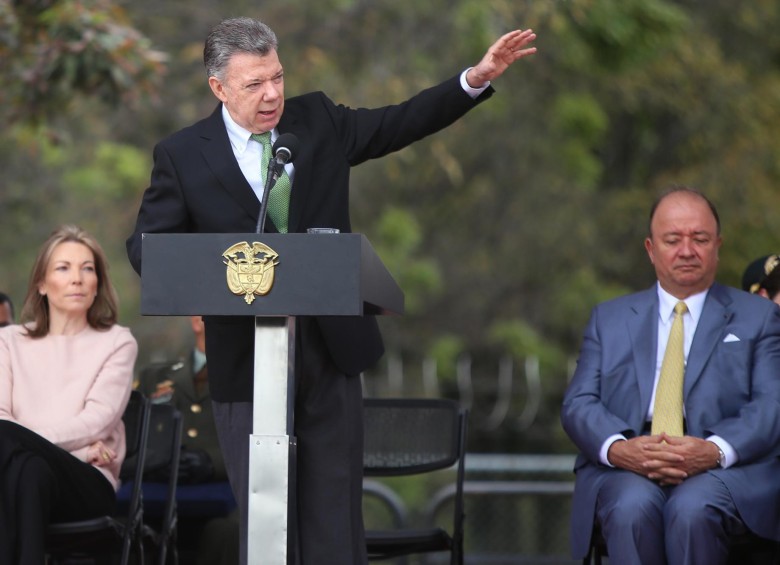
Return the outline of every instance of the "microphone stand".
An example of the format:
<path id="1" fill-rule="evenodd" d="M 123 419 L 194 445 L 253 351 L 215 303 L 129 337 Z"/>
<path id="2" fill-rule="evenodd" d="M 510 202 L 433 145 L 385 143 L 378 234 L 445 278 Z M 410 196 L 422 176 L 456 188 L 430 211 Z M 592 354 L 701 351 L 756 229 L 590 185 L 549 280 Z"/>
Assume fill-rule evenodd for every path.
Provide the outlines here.
<path id="1" fill-rule="evenodd" d="M 271 190 L 275 184 L 280 174 L 280 169 L 282 165 L 277 163 L 275 158 L 273 156 L 269 161 L 266 176 L 266 180 L 263 192 L 262 200 L 258 220 L 256 226 L 256 234 L 261 234 L 264 230 L 268 204 L 269 195 Z"/>

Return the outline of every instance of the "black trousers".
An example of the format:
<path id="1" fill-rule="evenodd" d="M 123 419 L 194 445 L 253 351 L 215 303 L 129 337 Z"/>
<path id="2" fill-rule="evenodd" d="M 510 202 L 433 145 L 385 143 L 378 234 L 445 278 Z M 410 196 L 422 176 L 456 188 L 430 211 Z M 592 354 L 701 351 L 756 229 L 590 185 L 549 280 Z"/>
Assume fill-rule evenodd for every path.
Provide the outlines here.
<path id="1" fill-rule="evenodd" d="M 116 500 L 113 486 L 98 470 L 28 429 L 13 422 L 0 420 L 0 562 L 4 565 L 43 565 L 45 558 L 45 530 L 50 522 L 82 520 L 114 513 Z"/>

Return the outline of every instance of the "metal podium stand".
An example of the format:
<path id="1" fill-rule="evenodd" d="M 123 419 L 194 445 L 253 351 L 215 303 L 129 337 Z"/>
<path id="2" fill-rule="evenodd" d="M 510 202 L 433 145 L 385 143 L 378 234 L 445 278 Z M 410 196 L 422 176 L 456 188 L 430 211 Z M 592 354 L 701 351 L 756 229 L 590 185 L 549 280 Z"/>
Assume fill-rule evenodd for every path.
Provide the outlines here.
<path id="1" fill-rule="evenodd" d="M 403 314 L 403 294 L 365 237 L 360 234 L 144 234 L 141 305 L 142 315 L 182 316 L 189 315 L 255 316 L 253 433 L 249 437 L 250 444 L 248 558 L 249 564 L 287 565 L 291 555 L 287 542 L 293 538 L 288 495 L 295 492 L 294 375 L 296 316 L 349 316 Z"/>

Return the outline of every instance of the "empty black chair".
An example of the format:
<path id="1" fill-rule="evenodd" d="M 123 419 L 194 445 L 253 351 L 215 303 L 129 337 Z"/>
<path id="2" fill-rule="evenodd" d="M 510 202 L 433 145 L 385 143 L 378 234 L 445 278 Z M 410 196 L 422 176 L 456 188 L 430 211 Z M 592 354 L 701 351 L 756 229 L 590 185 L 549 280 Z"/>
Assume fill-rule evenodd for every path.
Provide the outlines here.
<path id="1" fill-rule="evenodd" d="M 404 555 L 445 551 L 450 552 L 450 563 L 463 564 L 463 523 L 464 519 L 463 498 L 464 461 L 467 421 L 467 414 L 455 401 L 443 399 L 372 399 L 364 399 L 364 475 L 381 477 L 421 474 L 456 466 L 456 478 L 452 529 L 445 529 L 429 523 L 420 528 L 410 528 L 366 531 L 366 542 L 369 559 L 388 559 Z"/>
<path id="2" fill-rule="evenodd" d="M 176 496 L 182 437 L 182 418 L 180 413 L 175 407 L 165 404 L 151 404 L 148 442 L 144 468 L 144 481 L 142 485 L 142 491 L 145 500 L 147 487 L 151 486 L 147 479 L 151 475 L 164 471 L 163 475 L 168 477 L 164 485 L 165 495 L 158 529 L 153 529 L 146 522 L 143 527 L 143 535 L 156 549 L 156 562 L 160 565 L 164 565 L 169 561 L 175 565 L 178 561 L 178 554 L 176 545 L 177 535 L 177 505 Z"/>
<path id="3" fill-rule="evenodd" d="M 168 563 L 177 564 L 180 558 L 194 558 L 192 547 L 183 547 L 181 553 L 177 545 L 182 539 L 180 535 L 182 524 L 187 534 L 187 525 L 197 522 L 203 525 L 213 518 L 227 515 L 237 507 L 228 482 L 213 482 L 181 485 L 179 481 L 183 434 L 182 429 L 183 421 L 181 413 L 171 404 L 151 404 L 150 427 L 142 489 L 142 496 L 144 504 L 144 537 L 148 554 L 150 545 L 157 549 L 155 561 L 161 565 Z M 118 505 L 120 509 L 128 506 L 134 484 L 130 482 L 122 485 L 118 493 Z"/>

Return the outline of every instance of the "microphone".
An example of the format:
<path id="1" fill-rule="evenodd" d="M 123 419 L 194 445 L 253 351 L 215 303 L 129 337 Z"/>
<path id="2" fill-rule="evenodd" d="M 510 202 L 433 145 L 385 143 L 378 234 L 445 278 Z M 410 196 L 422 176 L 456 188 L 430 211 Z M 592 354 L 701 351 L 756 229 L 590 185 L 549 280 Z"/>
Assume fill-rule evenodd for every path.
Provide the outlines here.
<path id="1" fill-rule="evenodd" d="M 299 139 L 293 134 L 289 133 L 285 133 L 280 135 L 272 147 L 272 151 L 275 168 L 279 170 L 279 176 L 281 173 L 281 168 L 288 163 L 293 162 L 299 150 Z"/>
<path id="2" fill-rule="evenodd" d="M 263 233 L 267 211 L 268 199 L 271 190 L 283 172 L 285 164 L 293 162 L 298 153 L 300 144 L 298 138 L 294 134 L 288 133 L 284 133 L 279 136 L 272 147 L 272 157 L 269 161 L 261 206 L 256 227 L 256 234 Z"/>

